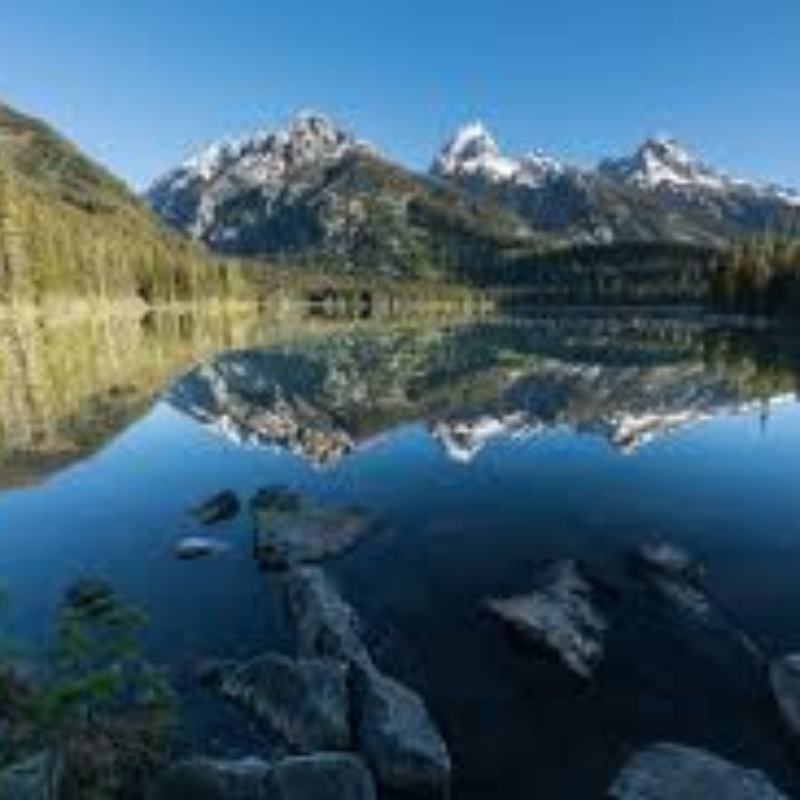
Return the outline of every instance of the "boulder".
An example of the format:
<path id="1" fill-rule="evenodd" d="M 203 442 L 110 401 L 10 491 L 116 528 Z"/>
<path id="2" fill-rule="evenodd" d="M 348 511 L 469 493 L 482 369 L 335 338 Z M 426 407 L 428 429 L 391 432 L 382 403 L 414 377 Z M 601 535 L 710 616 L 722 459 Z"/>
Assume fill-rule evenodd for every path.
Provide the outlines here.
<path id="1" fill-rule="evenodd" d="M 276 654 L 265 654 L 250 662 L 225 671 L 221 677 L 219 689 L 221 694 L 241 707 L 279 736 L 294 753 L 308 753 L 325 750 L 347 750 L 352 740 L 350 725 L 350 703 L 347 666 L 329 659 L 292 659 Z"/>
<path id="2" fill-rule="evenodd" d="M 289 758 L 277 762 L 268 773 L 266 783 L 268 800 L 375 800 L 376 794 L 373 777 L 361 759 L 354 755 L 341 753 L 318 753 L 313 755 Z"/>
<path id="3" fill-rule="evenodd" d="M 590 678 L 604 654 L 604 644 L 607 622 L 596 606 L 593 587 L 574 561 L 563 561 L 552 564 L 539 575 L 538 588 L 529 594 L 487 602 L 489 610 L 523 638 L 555 654 L 567 668 L 582 678 Z"/>
<path id="4" fill-rule="evenodd" d="M 800 746 L 800 654 L 793 654 L 775 660 L 770 667 L 770 681 L 773 694 L 775 698 L 782 721 L 787 731 L 794 740 Z"/>
<path id="5" fill-rule="evenodd" d="M 355 697 L 355 715 L 358 747 L 372 769 L 380 785 L 396 790 L 434 794 L 445 793 L 449 787 L 452 767 L 447 747 L 421 698 L 409 688 L 380 673 L 373 667 L 356 667 L 354 671 Z"/>
<path id="6" fill-rule="evenodd" d="M 786 796 L 778 791 L 763 773 L 741 767 L 703 750 L 674 744 L 664 743 L 655 745 L 635 755 L 619 775 L 609 791 L 609 797 L 618 800 L 789 800 Z"/>
<path id="7" fill-rule="evenodd" d="M 175 547 L 175 553 L 177 557 L 183 560 L 195 560 L 207 557 L 218 555 L 228 550 L 229 548 L 227 543 L 213 538 L 192 536 L 193 537 L 187 537 L 178 542 Z"/>
<path id="8" fill-rule="evenodd" d="M 225 761 L 202 758 L 192 758 L 177 763 L 168 768 L 157 780 L 147 796 L 147 800 L 272 800 L 267 791 L 266 778 L 270 767 L 266 762 L 256 758 L 251 758 L 235 761 Z"/>
<path id="9" fill-rule="evenodd" d="M 255 527 L 254 549 L 256 558 L 261 565 L 267 568 L 282 569 L 295 565 L 321 562 L 345 553 L 378 528 L 375 520 L 361 510 L 327 508 L 306 502 L 292 493 L 279 490 L 259 493 L 251 504 Z"/>
<path id="10" fill-rule="evenodd" d="M 211 525 L 232 519 L 238 515 L 241 505 L 238 497 L 233 491 L 227 490 L 213 496 L 188 512 L 203 525 Z"/>
<path id="11" fill-rule="evenodd" d="M 61 769 L 60 760 L 50 752 L 42 752 L 7 767 L 0 771 L 0 800 L 57 800 L 59 796 L 58 786 L 60 781 Z"/>
<path id="12" fill-rule="evenodd" d="M 286 577 L 284 584 L 289 616 L 294 625 L 299 655 L 306 657 L 332 658 L 351 663 L 369 664 L 372 660 L 363 641 L 360 621 L 354 609 L 346 602 L 320 569 L 313 567 L 293 568 Z"/>

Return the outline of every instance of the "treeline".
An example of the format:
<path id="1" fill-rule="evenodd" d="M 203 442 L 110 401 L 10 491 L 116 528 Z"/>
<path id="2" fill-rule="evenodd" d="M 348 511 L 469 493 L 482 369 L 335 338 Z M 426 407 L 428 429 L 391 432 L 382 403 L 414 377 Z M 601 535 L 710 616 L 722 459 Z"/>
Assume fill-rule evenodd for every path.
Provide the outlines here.
<path id="1" fill-rule="evenodd" d="M 79 299 L 85 301 L 116 301 L 138 299 L 149 304 L 170 303 L 208 297 L 234 297 L 246 294 L 248 281 L 245 269 L 210 257 L 196 246 L 167 230 L 135 202 L 91 210 L 65 199 L 0 162 L 0 305 L 36 304 L 59 299 Z"/>
<path id="2" fill-rule="evenodd" d="M 782 239 L 774 237 L 764 237 L 736 247 L 725 257 L 716 273 L 711 292 L 712 306 L 723 310 L 749 314 L 800 317 L 800 241 Z"/>

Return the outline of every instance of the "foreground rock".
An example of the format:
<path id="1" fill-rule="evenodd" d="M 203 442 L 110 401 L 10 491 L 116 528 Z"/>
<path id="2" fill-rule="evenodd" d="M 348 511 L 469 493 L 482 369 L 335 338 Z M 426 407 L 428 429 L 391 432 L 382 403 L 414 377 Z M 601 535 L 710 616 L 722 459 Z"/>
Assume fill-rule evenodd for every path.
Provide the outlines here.
<path id="1" fill-rule="evenodd" d="M 780 714 L 783 723 L 787 731 L 800 746 L 800 654 L 793 654 L 774 661 L 770 669 L 770 680 L 772 689 Z"/>
<path id="2" fill-rule="evenodd" d="M 60 761 L 50 753 L 44 752 L 5 768 L 0 773 L 0 800 L 57 800 L 59 796 L 58 788 L 61 774 Z"/>
<path id="3" fill-rule="evenodd" d="M 333 754 L 320 753 L 310 756 L 291 758 L 280 761 L 269 771 L 266 781 L 266 796 L 268 800 L 375 800 L 376 794 L 374 782 L 371 774 L 360 758 L 350 754 Z"/>
<path id="4" fill-rule="evenodd" d="M 200 758 L 189 759 L 173 766 L 162 775 L 148 796 L 148 800 L 375 800 L 376 794 L 372 776 L 359 757 L 347 754 L 318 753 L 312 756 L 288 758 L 272 764 L 253 758 L 236 761 L 223 761 Z"/>
<path id="5" fill-rule="evenodd" d="M 336 589 L 320 569 L 313 567 L 291 569 L 284 582 L 287 606 L 296 634 L 298 653 L 305 657 L 334 658 L 345 662 L 366 665 L 371 663 L 370 655 L 363 641 L 360 620 L 351 606 L 344 601 Z"/>
<path id="6" fill-rule="evenodd" d="M 539 587 L 530 594 L 487 602 L 489 610 L 525 639 L 555 654 L 567 668 L 582 678 L 590 678 L 603 656 L 605 635 L 608 624 L 596 606 L 594 589 L 574 561 L 561 561 L 544 570 L 539 579 Z"/>
<path id="7" fill-rule="evenodd" d="M 278 735 L 294 753 L 307 753 L 326 750 L 346 750 L 351 746 L 350 713 L 350 701 L 346 667 L 340 663 L 329 659 L 291 659 L 275 654 L 266 654 L 246 664 L 222 671 L 219 688 L 221 694 L 244 709 Z"/>
<path id="8" fill-rule="evenodd" d="M 228 544 L 217 539 L 206 537 L 186 537 L 177 543 L 175 547 L 175 553 L 178 558 L 182 560 L 196 560 L 221 554 L 229 549 Z"/>
<path id="9" fill-rule="evenodd" d="M 280 569 L 296 565 L 321 562 L 350 550 L 364 538 L 377 530 L 376 521 L 362 511 L 351 509 L 335 509 L 314 505 L 289 490 L 273 489 L 260 491 L 251 504 L 255 526 L 255 556 L 262 566 Z"/>
<path id="10" fill-rule="evenodd" d="M 634 756 L 611 787 L 609 795 L 614 800 L 790 800 L 780 793 L 762 773 L 738 766 L 703 750 L 671 744 L 658 744 Z"/>
<path id="11" fill-rule="evenodd" d="M 452 769 L 448 750 L 422 699 L 410 689 L 370 667 L 364 668 L 357 667 L 355 671 L 355 716 L 359 750 L 365 757 L 381 785 L 397 790 L 431 794 L 443 794 L 449 787 Z"/>
<path id="12" fill-rule="evenodd" d="M 204 525 L 211 525 L 232 519 L 238 515 L 241 505 L 237 495 L 232 491 L 228 490 L 215 495 L 196 507 L 190 510 L 191 515 Z"/>
<path id="13" fill-rule="evenodd" d="M 222 761 L 203 758 L 192 758 L 173 765 L 160 777 L 148 795 L 148 800 L 269 800 L 266 788 L 266 778 L 270 768 L 267 763 L 259 759 L 251 758 L 238 761 Z"/>

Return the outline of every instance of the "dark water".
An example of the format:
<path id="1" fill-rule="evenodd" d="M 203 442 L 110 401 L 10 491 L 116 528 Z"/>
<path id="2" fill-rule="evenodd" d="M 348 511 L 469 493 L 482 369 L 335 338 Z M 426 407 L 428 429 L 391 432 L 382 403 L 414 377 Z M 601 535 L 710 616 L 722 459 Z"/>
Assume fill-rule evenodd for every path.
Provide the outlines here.
<path id="1" fill-rule="evenodd" d="M 252 529 L 246 513 L 212 530 L 231 545 L 219 558 L 189 563 L 174 558 L 175 542 L 200 530 L 185 510 L 222 489 L 233 489 L 244 499 L 264 485 L 283 484 L 324 502 L 356 503 L 388 521 L 385 530 L 326 567 L 362 615 L 379 663 L 425 695 L 454 752 L 457 799 L 598 798 L 633 749 L 664 739 L 703 746 L 767 772 L 791 793 L 800 785 L 770 701 L 762 666 L 750 659 L 733 636 L 689 622 L 631 589 L 625 560 L 638 542 L 664 537 L 690 549 L 708 564 L 712 593 L 725 612 L 771 656 L 800 648 L 800 409 L 795 398 L 800 350 L 790 336 L 731 333 L 694 319 L 567 318 L 441 326 L 341 327 L 217 336 L 183 324 L 121 334 L 118 326 L 83 336 L 91 367 L 78 368 L 61 331 L 35 351 L 22 333 L 14 341 L 26 358 L 4 357 L 2 380 L 5 413 L 0 503 L 0 571 L 13 599 L 10 624 L 20 636 L 43 637 L 61 591 L 77 575 L 101 574 L 149 611 L 151 655 L 167 664 L 185 695 L 186 745 L 226 754 L 253 752 L 258 740 L 192 684 L 191 671 L 204 657 L 242 657 L 290 645 L 274 583 L 252 560 Z M 482 608 L 485 598 L 528 590 L 539 565 L 561 557 L 579 557 L 607 584 L 614 624 L 597 678 L 587 686 L 511 639 Z"/>

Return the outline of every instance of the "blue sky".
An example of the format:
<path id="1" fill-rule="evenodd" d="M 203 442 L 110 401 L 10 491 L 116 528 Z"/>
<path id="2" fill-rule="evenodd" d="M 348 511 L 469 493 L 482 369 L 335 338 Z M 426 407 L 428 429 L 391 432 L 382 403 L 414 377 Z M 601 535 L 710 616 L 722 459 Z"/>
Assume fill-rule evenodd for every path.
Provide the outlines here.
<path id="1" fill-rule="evenodd" d="M 495 0 L 491 2 L 411 0 L 0 0 L 0 97 L 22 109 L 43 116 L 138 188 L 209 140 L 278 123 L 297 109 L 314 108 L 330 113 L 398 159 L 420 168 L 459 123 L 475 117 L 483 119 L 511 151 L 539 147 L 585 163 L 607 153 L 627 152 L 648 133 L 670 133 L 687 142 L 713 162 L 747 175 L 800 185 L 800 2 L 796 0 Z"/>

